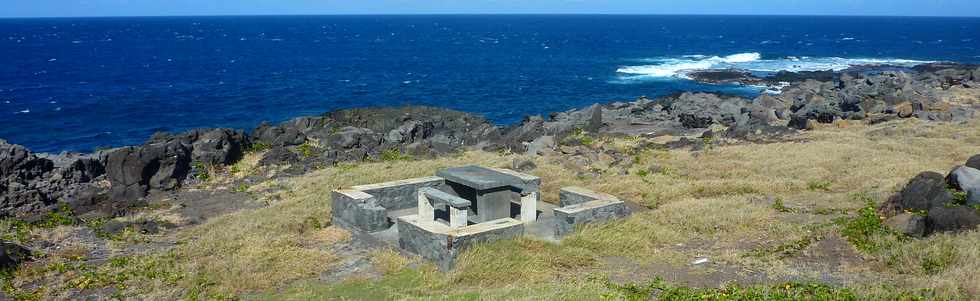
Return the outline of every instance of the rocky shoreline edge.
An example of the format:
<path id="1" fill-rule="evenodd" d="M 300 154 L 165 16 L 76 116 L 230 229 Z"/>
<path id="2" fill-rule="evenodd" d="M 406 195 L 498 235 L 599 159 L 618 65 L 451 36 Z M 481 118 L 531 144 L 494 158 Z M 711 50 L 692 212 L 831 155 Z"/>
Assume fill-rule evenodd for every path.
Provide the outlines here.
<path id="1" fill-rule="evenodd" d="M 277 125 L 265 123 L 248 132 L 238 129 L 198 129 L 176 134 L 158 133 L 142 145 L 116 148 L 89 153 L 43 154 L 0 140 L 0 216 L 30 223 L 40 222 L 59 212 L 68 211 L 82 219 L 93 220 L 123 216 L 146 205 L 155 196 L 171 194 L 202 181 L 212 169 L 231 166 L 250 151 L 265 151 L 258 165 L 289 166 L 285 174 L 301 174 L 311 170 L 352 161 L 378 161 L 434 157 L 471 149 L 538 155 L 600 135 L 655 138 L 665 136 L 682 137 L 660 145 L 666 148 L 691 147 L 700 148 L 723 141 L 755 143 L 778 141 L 801 130 L 812 129 L 816 123 L 831 123 L 846 120 L 874 124 L 907 117 L 938 122 L 963 122 L 974 118 L 980 106 L 980 67 L 973 65 L 940 63 L 900 69 L 882 66 L 854 68 L 838 72 L 780 73 L 764 78 L 739 70 L 694 73 L 695 80 L 716 83 L 782 83 L 780 94 L 765 93 L 754 99 L 711 93 L 684 93 L 653 99 L 643 97 L 631 102 L 615 102 L 541 116 L 530 116 L 517 125 L 499 126 L 473 114 L 432 107 L 368 108 L 333 111 L 317 116 L 300 117 Z"/>
<path id="2" fill-rule="evenodd" d="M 218 215 L 252 206 L 237 188 L 199 188 L 212 174 L 231 171 L 248 154 L 261 155 L 256 165 L 276 168 L 275 174 L 251 175 L 231 184 L 246 188 L 275 178 L 301 175 L 324 167 L 362 161 L 394 161 L 412 158 L 431 158 L 472 150 L 561 156 L 584 177 L 599 177 L 589 166 L 595 159 L 629 167 L 630 156 L 615 150 L 589 148 L 589 141 L 604 136 L 642 138 L 650 147 L 706 149 L 718 144 L 775 142 L 793 140 L 796 133 L 814 128 L 819 123 L 860 122 L 874 124 L 905 118 L 916 118 L 929 122 L 965 122 L 974 118 L 980 107 L 980 70 L 979 66 L 943 63 L 900 69 L 885 66 L 853 68 L 839 72 L 780 73 L 761 78 L 741 70 L 715 71 L 745 83 L 779 83 L 780 93 L 765 93 L 753 99 L 713 93 L 683 93 L 652 99 L 642 97 L 632 102 L 614 102 L 540 116 L 530 116 L 517 125 L 498 126 L 475 114 L 430 107 L 371 108 L 339 110 L 316 116 L 301 117 L 275 125 L 264 123 L 249 132 L 236 129 L 198 129 L 176 134 L 159 132 L 143 144 L 85 153 L 43 154 L 0 140 L 0 219 L 28 224 L 42 224 L 66 218 L 96 225 L 92 230 L 102 234 L 137 229 L 150 234 L 174 226 L 148 221 L 117 222 L 111 219 L 133 215 L 147 207 L 173 205 L 193 224 Z M 940 207 L 954 199 L 970 204 L 979 199 L 974 192 L 980 187 L 980 173 L 973 162 L 945 177 L 938 174 L 922 174 L 877 209 L 891 228 L 917 238 L 933 232 L 973 228 L 980 223 L 978 211 Z M 0 245 L 0 270 L 13 267 L 30 257 L 32 245 L 26 247 L 4 241 Z M 532 161 L 514 162 L 514 170 L 534 169 Z M 694 75 L 698 81 L 731 83 Z M 949 190 L 946 183 L 954 183 L 957 189 Z"/>

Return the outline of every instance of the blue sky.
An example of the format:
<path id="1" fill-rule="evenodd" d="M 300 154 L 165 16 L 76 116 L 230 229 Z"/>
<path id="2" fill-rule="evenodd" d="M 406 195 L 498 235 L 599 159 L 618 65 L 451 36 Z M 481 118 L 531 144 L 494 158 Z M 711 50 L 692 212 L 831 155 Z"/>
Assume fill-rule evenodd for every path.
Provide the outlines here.
<path id="1" fill-rule="evenodd" d="M 980 16 L 980 0 L 645 0 L 394 0 L 6 0 L 0 13 L 0 17 L 117 16 L 178 15 L 292 14 L 413 14 L 452 13 L 587 13 L 626 14 L 731 14 L 850 15 L 931 16 Z"/>

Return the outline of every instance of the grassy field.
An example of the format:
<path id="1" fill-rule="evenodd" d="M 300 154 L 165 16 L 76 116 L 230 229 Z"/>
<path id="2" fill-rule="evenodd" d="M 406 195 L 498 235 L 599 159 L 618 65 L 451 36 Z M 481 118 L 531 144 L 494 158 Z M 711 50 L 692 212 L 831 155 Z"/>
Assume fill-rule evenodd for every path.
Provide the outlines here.
<path id="1" fill-rule="evenodd" d="M 639 300 L 655 295 L 667 300 L 859 299 L 980 299 L 980 231 L 939 235 L 919 240 L 901 238 L 881 228 L 879 219 L 871 209 L 920 171 L 946 172 L 980 150 L 980 122 L 953 125 L 904 120 L 871 126 L 847 122 L 824 126 L 783 143 L 719 145 L 702 151 L 646 149 L 632 149 L 636 139 L 597 139 L 596 144 L 615 145 L 637 155 L 628 175 L 608 171 L 593 179 L 578 176 L 559 155 L 533 158 L 538 168 L 530 173 L 543 177 L 542 199 L 556 203 L 559 187 L 575 185 L 609 193 L 649 208 L 622 221 L 586 227 L 558 244 L 529 238 L 485 244 L 465 252 L 455 270 L 442 274 L 431 265 L 390 250 L 366 250 L 372 271 L 334 282 L 320 280 L 318 276 L 337 268 L 349 255 L 338 248 L 351 242 L 350 234 L 330 225 L 329 191 L 340 187 L 430 175 L 440 168 L 470 164 L 507 168 L 517 154 L 470 152 L 435 160 L 400 160 L 329 167 L 296 177 L 246 188 L 269 206 L 239 211 L 175 232 L 112 244 L 117 249 L 144 242 L 170 239 L 178 242 L 171 250 L 117 257 L 102 265 L 72 266 L 80 259 L 54 255 L 20 269 L 6 289 L 24 298 L 56 299 L 68 290 L 107 289 L 117 297 L 141 299 L 243 299 L 274 300 L 341 299 L 364 300 L 394 299 Z M 254 167 L 258 153 L 234 168 L 233 176 L 265 170 Z M 62 285 L 27 288 L 22 284 L 45 277 L 60 277 Z M 29 235 L 48 236 L 57 231 L 71 233 L 71 225 L 50 229 L 36 229 Z M 691 265 L 696 258 L 709 258 L 710 264 Z"/>

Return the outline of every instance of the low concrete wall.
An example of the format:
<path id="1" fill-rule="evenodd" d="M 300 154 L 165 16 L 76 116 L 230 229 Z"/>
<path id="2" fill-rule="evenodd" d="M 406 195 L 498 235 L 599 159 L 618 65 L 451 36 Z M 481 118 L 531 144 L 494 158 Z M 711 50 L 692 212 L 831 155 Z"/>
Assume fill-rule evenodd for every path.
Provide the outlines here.
<path id="1" fill-rule="evenodd" d="M 377 204 L 377 199 L 372 195 L 356 190 L 336 190 L 332 192 L 331 213 L 332 223 L 346 229 L 357 230 L 367 232 L 373 232 L 385 230 L 389 228 L 390 224 L 387 217 L 387 210 Z"/>
<path id="2" fill-rule="evenodd" d="M 453 229 L 441 223 L 433 221 L 419 221 L 417 216 L 412 215 L 398 218 L 397 223 L 399 234 L 399 248 L 411 252 L 435 263 L 443 270 L 448 270 L 453 267 L 459 254 L 464 250 L 476 244 L 490 241 L 520 237 L 524 234 L 524 224 L 518 221 L 510 218 L 501 219 L 479 224 Z"/>
<path id="3" fill-rule="evenodd" d="M 360 190 L 373 196 L 377 199 L 378 205 L 388 210 L 398 210 L 417 207 L 417 193 L 419 188 L 428 187 L 442 188 L 444 181 L 442 177 L 429 177 L 409 179 L 382 183 L 355 186 L 350 188 L 356 190 Z"/>
<path id="4" fill-rule="evenodd" d="M 555 236 L 560 238 L 575 231 L 576 226 L 591 223 L 603 222 L 615 219 L 624 218 L 630 214 L 629 210 L 624 202 L 619 200 L 595 200 L 579 204 L 554 209 L 555 221 Z"/>
<path id="5" fill-rule="evenodd" d="M 581 204 L 596 200 L 618 200 L 617 197 L 604 193 L 597 192 L 581 187 L 571 186 L 561 188 L 559 192 L 559 207 L 564 207 Z"/>

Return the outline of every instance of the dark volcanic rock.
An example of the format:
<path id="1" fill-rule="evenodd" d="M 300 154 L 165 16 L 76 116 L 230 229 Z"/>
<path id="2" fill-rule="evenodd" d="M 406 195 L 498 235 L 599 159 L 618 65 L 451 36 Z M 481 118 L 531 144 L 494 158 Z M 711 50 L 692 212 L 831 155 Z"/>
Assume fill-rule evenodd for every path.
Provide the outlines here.
<path id="1" fill-rule="evenodd" d="M 190 159 L 194 162 L 199 162 L 212 165 L 230 165 L 240 160 L 249 144 L 248 138 L 243 131 L 239 130 L 225 129 L 211 129 L 209 130 L 200 130 L 192 131 L 186 134 L 187 138 L 192 141 L 191 146 L 192 151 Z"/>
<path id="2" fill-rule="evenodd" d="M 927 220 L 928 229 L 932 232 L 941 232 L 952 231 L 971 230 L 976 228 L 980 223 L 980 216 L 978 216 L 977 210 L 973 208 L 965 206 L 958 206 L 952 207 L 938 206 L 929 210 Z"/>
<path id="3" fill-rule="evenodd" d="M 897 199 L 902 209 L 913 210 L 929 210 L 935 207 L 941 207 L 953 200 L 952 194 L 946 188 L 946 183 L 945 178 L 941 174 L 933 172 L 924 172 L 911 179 L 899 194 Z"/>
<path id="4" fill-rule="evenodd" d="M 830 70 L 824 71 L 802 71 L 798 72 L 780 71 L 773 75 L 766 77 L 765 80 L 772 82 L 798 82 L 808 80 L 814 80 L 824 82 L 832 81 L 839 78 L 838 73 Z"/>
<path id="5" fill-rule="evenodd" d="M 0 178 L 14 177 L 23 180 L 32 180 L 41 176 L 51 171 L 54 167 L 53 162 L 47 159 L 39 158 L 29 150 L 19 145 L 10 144 L 3 140 L 0 140 Z"/>
<path id="6" fill-rule="evenodd" d="M 976 169 L 980 169 L 980 154 L 973 156 L 969 158 L 965 164 L 965 166 L 970 167 Z"/>
<path id="7" fill-rule="evenodd" d="M 899 233 L 913 237 L 921 237 L 925 236 L 927 226 L 926 221 L 926 217 L 910 213 L 902 213 L 886 220 L 884 224 L 891 229 Z"/>
<path id="8" fill-rule="evenodd" d="M 264 123 L 252 131 L 251 136 L 252 141 L 263 144 L 273 146 L 293 146 L 303 144 L 306 140 L 306 136 L 298 129 L 294 127 L 282 126 L 274 126 Z"/>
<path id="9" fill-rule="evenodd" d="M 263 156 L 258 163 L 261 166 L 265 166 L 279 164 L 290 164 L 294 163 L 299 162 L 300 159 L 298 155 L 286 148 L 281 146 L 279 147 L 275 147 L 273 148 L 265 154 Z"/>
<path id="10" fill-rule="evenodd" d="M 761 78 L 756 76 L 745 70 L 733 69 L 727 69 L 725 70 L 701 70 L 688 73 L 687 76 L 696 81 L 708 83 L 724 84 L 725 83 L 756 84 L 759 84 L 765 81 Z"/>
<path id="11" fill-rule="evenodd" d="M 18 266 L 22 263 L 30 259 L 31 253 L 28 249 L 16 244 L 4 241 L 0 241 L 0 270 L 4 270 L 16 268 Z"/>
<path id="12" fill-rule="evenodd" d="M 714 123 L 714 119 L 709 116 L 699 116 L 692 114 L 685 113 L 679 115 L 679 120 L 684 127 L 689 128 L 706 128 Z"/>
<path id="13" fill-rule="evenodd" d="M 0 217 L 27 214 L 37 212 L 54 203 L 57 195 L 60 191 L 59 187 L 52 185 L 45 179 L 53 175 L 54 165 L 52 161 L 44 158 L 40 158 L 22 146 L 10 144 L 0 139 Z"/>
<path id="14" fill-rule="evenodd" d="M 190 147 L 171 137 L 154 139 L 141 147 L 127 147 L 118 149 L 108 154 L 106 169 L 107 175 L 111 185 L 111 195 L 113 200 L 133 200 L 144 197 L 151 190 L 159 190 L 163 191 L 177 189 L 190 172 L 191 154 Z"/>

